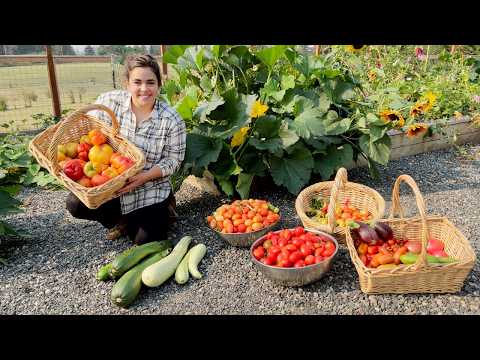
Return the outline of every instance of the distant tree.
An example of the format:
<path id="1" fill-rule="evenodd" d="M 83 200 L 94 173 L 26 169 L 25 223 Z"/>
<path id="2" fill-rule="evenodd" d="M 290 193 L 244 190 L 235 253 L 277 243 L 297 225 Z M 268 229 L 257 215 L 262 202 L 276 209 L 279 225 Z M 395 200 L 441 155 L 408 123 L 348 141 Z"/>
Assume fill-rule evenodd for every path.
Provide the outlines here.
<path id="1" fill-rule="evenodd" d="M 159 55 L 160 53 L 160 45 L 150 45 L 150 49 L 149 53 L 152 55 Z"/>
<path id="2" fill-rule="evenodd" d="M 95 51 L 93 47 L 90 45 L 88 45 L 86 46 L 84 51 L 86 56 L 91 56 L 95 55 Z"/>
<path id="3" fill-rule="evenodd" d="M 62 45 L 62 51 L 63 55 L 70 55 L 74 56 L 77 54 L 72 46 L 73 45 Z"/>
<path id="4" fill-rule="evenodd" d="M 34 54 L 41 53 L 45 52 L 45 48 L 44 45 L 14 45 L 14 48 L 10 49 L 12 52 L 12 54 L 20 55 L 29 54 Z"/>

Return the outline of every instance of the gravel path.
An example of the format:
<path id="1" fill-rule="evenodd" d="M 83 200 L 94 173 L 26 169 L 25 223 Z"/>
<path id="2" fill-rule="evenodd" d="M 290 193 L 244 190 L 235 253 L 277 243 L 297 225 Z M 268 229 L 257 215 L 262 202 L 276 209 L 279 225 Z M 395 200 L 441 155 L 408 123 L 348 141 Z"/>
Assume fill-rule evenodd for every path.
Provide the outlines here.
<path id="1" fill-rule="evenodd" d="M 200 193 L 193 188 L 184 185 L 176 195 L 179 213 L 186 218 L 178 222 L 171 236 L 177 241 L 182 235 L 193 235 L 194 241 L 206 243 L 208 249 L 207 254 L 199 267 L 205 278 L 179 286 L 171 279 L 159 288 L 144 289 L 128 311 L 110 304 L 111 282 L 98 282 L 94 277 L 100 266 L 112 260 L 118 253 L 132 245 L 124 238 L 111 242 L 104 239 L 106 231 L 97 223 L 75 219 L 65 210 L 64 203 L 67 192 L 26 189 L 18 196 L 27 205 L 25 213 L 10 217 L 9 221 L 17 227 L 27 230 L 31 237 L 24 240 L 3 240 L 0 246 L 0 257 L 7 258 L 7 265 L 0 265 L 0 314 L 480 314 L 480 270 L 478 262 L 466 280 L 462 291 L 456 294 L 434 295 L 367 295 L 360 292 L 357 274 L 346 249 L 341 249 L 329 273 L 321 281 L 302 288 L 286 288 L 275 285 L 261 275 L 250 262 L 248 250 L 229 247 L 213 234 L 203 223 L 205 216 L 217 207 L 221 199 Z M 479 222 L 480 180 L 479 161 L 480 145 L 466 147 L 466 153 L 460 154 L 452 149 L 413 156 L 390 162 L 388 169 L 380 168 L 381 180 L 376 182 L 368 177 L 366 169 L 349 170 L 349 178 L 377 189 L 387 201 L 387 215 L 390 208 L 391 191 L 395 178 L 402 173 L 410 174 L 417 182 L 426 202 L 429 214 L 437 213 L 447 217 L 468 237 L 479 257 L 480 247 Z M 295 197 L 280 188 L 262 193 L 253 193 L 252 197 L 267 198 L 280 208 L 283 218 L 281 227 L 289 227 L 299 224 L 294 207 Z M 407 213 L 415 211 L 412 194 L 406 186 L 402 186 L 401 198 Z"/>

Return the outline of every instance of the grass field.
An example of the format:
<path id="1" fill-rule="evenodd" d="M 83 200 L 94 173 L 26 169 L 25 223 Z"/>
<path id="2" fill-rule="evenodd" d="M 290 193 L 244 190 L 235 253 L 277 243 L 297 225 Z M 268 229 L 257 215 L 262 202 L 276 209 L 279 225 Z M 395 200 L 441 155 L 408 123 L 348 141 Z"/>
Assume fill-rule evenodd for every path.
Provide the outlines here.
<path id="1" fill-rule="evenodd" d="M 38 113 L 53 114 L 49 88 L 47 68 L 47 63 L 24 66 L 0 67 L 0 126 L 14 122 L 10 125 L 16 130 L 32 130 L 39 126 L 31 116 Z M 56 70 L 62 110 L 67 109 L 77 109 L 83 105 L 91 103 L 103 92 L 113 90 L 114 86 L 112 71 L 112 65 L 108 63 L 69 63 L 69 64 L 56 64 Z M 118 89 L 120 85 L 119 65 L 115 65 L 115 84 Z M 2 99 L 6 102 L 7 110 L 1 111 Z M 2 126 L 0 132 L 6 131 Z"/>

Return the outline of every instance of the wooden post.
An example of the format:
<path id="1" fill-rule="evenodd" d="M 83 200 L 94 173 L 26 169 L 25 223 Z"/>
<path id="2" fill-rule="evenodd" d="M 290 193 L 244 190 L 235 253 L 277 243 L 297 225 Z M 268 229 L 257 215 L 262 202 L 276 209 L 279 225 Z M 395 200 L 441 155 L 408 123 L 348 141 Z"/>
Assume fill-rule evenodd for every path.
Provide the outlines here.
<path id="1" fill-rule="evenodd" d="M 162 58 L 162 65 L 161 63 L 162 72 L 164 76 L 165 80 L 166 78 L 167 80 L 168 74 L 167 62 L 166 64 L 163 60 L 164 53 L 166 52 L 166 48 L 165 45 L 160 45 L 160 54 Z"/>
<path id="2" fill-rule="evenodd" d="M 315 54 L 317 57 L 320 53 L 320 45 L 315 45 Z"/>
<path id="3" fill-rule="evenodd" d="M 46 49 L 47 63 L 50 90 L 52 97 L 52 101 L 54 116 L 59 117 L 61 116 L 61 109 L 57 82 L 56 75 L 55 67 L 53 59 L 52 50 L 50 45 L 45 45 Z"/>

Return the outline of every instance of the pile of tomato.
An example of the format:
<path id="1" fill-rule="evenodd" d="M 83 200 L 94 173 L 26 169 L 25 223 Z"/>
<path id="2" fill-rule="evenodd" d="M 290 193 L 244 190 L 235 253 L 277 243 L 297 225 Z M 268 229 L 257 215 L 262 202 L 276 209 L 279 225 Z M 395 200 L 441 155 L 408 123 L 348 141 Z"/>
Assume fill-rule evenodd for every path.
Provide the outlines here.
<path id="1" fill-rule="evenodd" d="M 264 200 L 256 199 L 249 199 L 247 200 L 236 200 L 229 204 L 222 205 L 211 215 L 207 216 L 207 221 L 210 227 L 215 230 L 224 233 L 247 233 L 260 230 L 278 221 L 280 217 L 279 213 L 279 209 L 268 202 Z"/>
<path id="2" fill-rule="evenodd" d="M 264 237 L 264 241 L 253 250 L 253 256 L 259 261 L 267 265 L 286 268 L 291 267 L 298 268 L 319 263 L 329 258 L 335 253 L 336 247 L 335 242 L 326 236 L 307 231 L 303 227 L 299 226 L 293 229 L 285 229 L 274 232 L 270 232 Z"/>
<path id="3" fill-rule="evenodd" d="M 372 214 L 367 210 L 360 210 L 353 205 L 351 203 L 349 198 L 346 198 L 342 204 L 336 204 L 335 209 L 335 214 L 336 226 L 343 227 L 350 226 L 352 222 L 363 221 L 367 221 L 372 219 Z M 327 214 L 328 212 L 329 201 L 327 200 L 316 199 L 309 213 L 310 214 L 314 215 L 318 222 L 322 224 L 327 224 L 328 222 Z"/>

